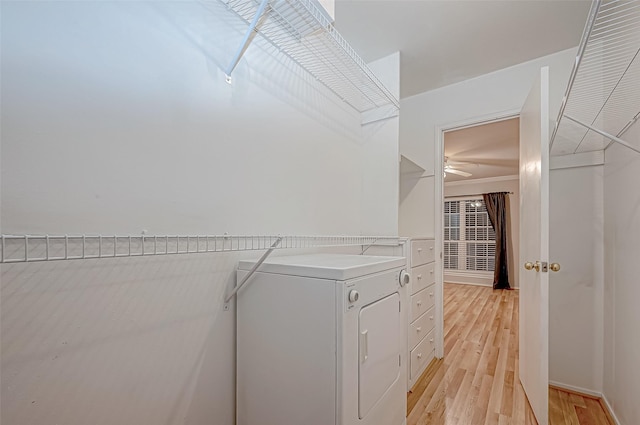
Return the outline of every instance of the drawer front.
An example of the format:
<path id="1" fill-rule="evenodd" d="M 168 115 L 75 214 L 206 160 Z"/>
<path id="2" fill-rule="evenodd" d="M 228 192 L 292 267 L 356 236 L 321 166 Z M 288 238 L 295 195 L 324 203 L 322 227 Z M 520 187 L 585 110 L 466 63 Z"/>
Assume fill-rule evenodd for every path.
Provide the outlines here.
<path id="1" fill-rule="evenodd" d="M 435 260 L 435 241 L 432 239 L 420 239 L 416 240 L 411 240 L 411 266 L 414 267 L 424 264 L 432 262 Z"/>
<path id="2" fill-rule="evenodd" d="M 433 359 L 435 351 L 435 336 L 434 338 L 435 331 L 432 331 L 410 352 L 410 361 L 411 379 L 416 379 L 423 370 L 426 365 Z"/>
<path id="3" fill-rule="evenodd" d="M 409 331 L 409 348 L 412 349 L 427 335 L 435 328 L 435 307 L 431 307 L 428 311 L 421 316 L 412 323 L 411 323 Z"/>
<path id="4" fill-rule="evenodd" d="M 432 285 L 424 289 L 411 296 L 410 323 L 414 321 L 428 310 L 435 305 L 435 285 Z"/>
<path id="5" fill-rule="evenodd" d="M 411 271 L 412 277 L 411 290 L 411 294 L 414 294 L 427 287 L 435 283 L 435 263 L 431 263 L 412 268 Z"/>

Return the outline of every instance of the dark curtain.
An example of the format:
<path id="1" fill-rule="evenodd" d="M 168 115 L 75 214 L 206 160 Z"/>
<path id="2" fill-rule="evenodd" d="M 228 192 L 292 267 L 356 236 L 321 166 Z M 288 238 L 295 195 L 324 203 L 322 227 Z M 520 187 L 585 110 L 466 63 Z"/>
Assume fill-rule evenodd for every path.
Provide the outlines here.
<path id="1" fill-rule="evenodd" d="M 509 242 L 508 235 L 509 221 L 509 201 L 507 192 L 498 192 L 496 193 L 489 193 L 483 194 L 483 199 L 492 225 L 495 232 L 496 241 L 495 264 L 493 287 L 495 289 L 511 289 L 509 281 L 509 256 L 508 252 Z"/>

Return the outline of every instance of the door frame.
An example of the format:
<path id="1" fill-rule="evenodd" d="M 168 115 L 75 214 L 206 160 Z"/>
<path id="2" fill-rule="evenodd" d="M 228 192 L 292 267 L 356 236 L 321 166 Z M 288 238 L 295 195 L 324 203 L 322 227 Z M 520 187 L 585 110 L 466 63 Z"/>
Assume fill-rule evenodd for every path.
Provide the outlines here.
<path id="1" fill-rule="evenodd" d="M 435 219 L 435 232 L 436 258 L 439 264 L 436 274 L 436 289 L 437 293 L 436 314 L 440 319 L 436 329 L 437 341 L 440 343 L 436 345 L 435 355 L 439 358 L 444 358 L 444 267 L 443 256 L 444 210 L 444 165 L 441 159 L 444 155 L 444 133 L 448 131 L 461 129 L 516 118 L 520 116 L 520 109 L 512 109 L 485 115 L 469 117 L 465 119 L 439 125 L 435 126 L 435 154 L 434 169 L 435 179 L 434 183 Z"/>

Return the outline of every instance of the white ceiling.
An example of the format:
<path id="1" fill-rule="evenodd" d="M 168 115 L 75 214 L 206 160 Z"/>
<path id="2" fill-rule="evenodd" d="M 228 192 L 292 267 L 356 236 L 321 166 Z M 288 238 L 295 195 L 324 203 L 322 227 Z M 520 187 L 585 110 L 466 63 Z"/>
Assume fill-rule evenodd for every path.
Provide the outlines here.
<path id="1" fill-rule="evenodd" d="M 455 164 L 453 168 L 473 174 L 469 178 L 447 173 L 445 182 L 515 175 L 519 174 L 519 118 L 512 119 L 446 132 L 444 136 L 444 153 L 450 163 L 458 161 L 469 162 L 469 164 Z"/>
<path id="2" fill-rule="evenodd" d="M 591 2 L 587 0 L 468 0 L 464 1 L 452 0 L 439 1 L 427 0 L 336 0 L 336 27 L 367 63 L 397 51 L 401 51 L 401 98 L 461 81 L 578 45 L 587 17 Z"/>

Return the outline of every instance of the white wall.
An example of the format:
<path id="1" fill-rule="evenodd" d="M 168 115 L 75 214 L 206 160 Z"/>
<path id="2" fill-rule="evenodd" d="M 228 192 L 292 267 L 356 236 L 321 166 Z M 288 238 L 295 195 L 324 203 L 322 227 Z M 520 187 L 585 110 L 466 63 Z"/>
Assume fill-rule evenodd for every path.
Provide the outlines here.
<path id="1" fill-rule="evenodd" d="M 576 49 L 570 49 L 448 86 L 403 99 L 401 103 L 402 114 L 400 120 L 400 153 L 424 169 L 426 174 L 433 175 L 435 168 L 435 146 L 438 127 L 446 127 L 506 112 L 519 111 L 531 87 L 533 81 L 542 66 L 550 66 L 551 103 L 552 107 L 551 117 L 556 117 L 575 57 Z M 423 214 L 417 209 L 404 209 L 400 206 L 400 228 L 404 229 L 403 234 L 409 236 L 427 234 L 434 231 L 425 225 L 416 214 Z M 428 197 L 436 191 L 425 187 L 426 182 L 412 188 L 413 203 L 423 205 L 434 205 L 436 201 Z"/>
<path id="2" fill-rule="evenodd" d="M 413 173 L 409 174 L 400 174 L 400 181 L 399 225 L 399 235 L 407 237 L 415 236 L 434 237 L 435 233 L 435 214 L 433 202 L 434 196 L 434 175 L 429 175 L 422 176 L 421 173 Z"/>
<path id="3" fill-rule="evenodd" d="M 369 164 L 384 156 L 370 157 L 370 144 L 378 149 L 380 128 L 364 133 L 357 114 L 275 52 L 250 47 L 234 74 L 234 85 L 224 84 L 224 73 L 217 65 L 226 66 L 246 26 L 216 5 L 169 4 L 104 2 L 82 4 L 59 2 L 24 5 L 7 3 L 3 26 L 3 164 L 3 213 L 14 232 L 64 232 L 181 232 L 278 233 L 286 227 L 290 232 L 351 233 L 360 229 L 363 190 L 370 180 Z M 397 182 L 375 192 L 376 197 L 397 197 Z M 397 234 L 396 223 L 389 219 L 377 232 Z M 380 179 L 398 180 L 386 168 L 379 171 Z M 397 170 L 395 157 L 387 160 Z M 392 128 L 394 119 L 384 123 Z"/>
<path id="4" fill-rule="evenodd" d="M 606 150 L 604 173 L 604 203 L 605 225 L 604 235 L 605 249 L 605 268 L 604 387 L 604 394 L 614 411 L 621 425 L 631 425 L 640 423 L 640 405 L 637 398 L 640 393 L 640 369 L 637 364 L 640 357 L 640 309 L 638 303 L 640 292 L 638 265 L 640 258 L 640 187 L 637 183 L 640 175 L 640 155 L 624 147 L 616 145 Z M 636 123 L 622 138 L 640 148 L 640 125 Z"/>
<path id="5" fill-rule="evenodd" d="M 556 273 L 550 273 L 549 332 L 549 378 L 552 383 L 579 391 L 596 394 L 602 393 L 603 336 L 603 297 L 604 287 L 603 264 L 603 228 L 604 222 L 603 199 L 603 165 L 558 169 L 550 171 L 550 262 L 558 262 L 562 269 Z"/>
<path id="6" fill-rule="evenodd" d="M 603 222 L 598 207 L 598 194 L 602 192 L 598 182 L 598 167 L 583 169 L 557 170 L 552 172 L 551 192 L 552 200 L 551 220 L 553 225 L 551 252 L 562 258 L 563 271 L 552 277 L 551 309 L 550 376 L 557 383 L 596 392 L 602 388 L 601 342 L 602 338 L 598 318 L 602 311 L 599 305 L 602 293 L 602 274 L 597 265 L 601 263 L 603 244 L 599 234 L 586 232 L 585 228 L 597 232 Z M 575 57 L 575 48 L 561 52 L 402 100 L 402 115 L 400 123 L 400 153 L 425 169 L 425 173 L 433 174 L 435 167 L 435 146 L 438 127 L 451 128 L 458 124 L 515 111 L 520 109 L 540 68 L 546 65 L 550 66 L 551 116 L 555 121 Z M 406 235 L 418 234 L 424 231 L 415 210 L 404 211 L 400 206 L 400 227 Z M 637 180 L 637 167 L 618 180 L 609 177 L 611 187 L 615 186 L 619 197 L 629 188 L 628 182 Z M 438 200 L 428 199 L 435 191 L 422 189 L 405 195 L 412 198 L 414 203 L 435 205 Z M 625 378 L 624 391 L 616 391 L 614 398 L 622 403 L 631 403 L 627 395 L 640 393 L 633 382 Z M 567 213 L 567 207 L 583 204 L 594 207 L 578 218 Z M 638 356 L 638 344 L 619 342 Z M 630 264 L 639 257 L 633 250 L 623 258 Z M 637 212 L 637 199 L 633 197 L 627 204 L 629 210 Z M 625 236 L 638 235 L 638 231 L 623 231 Z M 637 313 L 628 313 L 629 317 L 638 322 Z M 613 365 L 614 354 L 604 356 Z M 623 363 L 627 369 L 635 367 L 628 361 Z M 637 416 L 633 416 L 629 424 L 638 422 Z M 568 193 L 579 182 L 576 192 Z M 627 291 L 631 292 L 629 283 L 625 281 Z M 634 299 L 627 292 L 625 300 Z M 634 157 L 627 153 L 626 161 Z M 518 202 L 512 202 L 512 207 L 518 207 Z M 636 375 L 634 383 L 640 382 Z M 606 230 L 605 235 L 613 233 Z"/>
<path id="7" fill-rule="evenodd" d="M 471 194 L 477 194 L 495 192 L 514 192 L 509 195 L 510 203 L 510 213 L 513 254 L 513 261 L 517 261 L 519 253 L 519 181 L 518 176 L 514 176 L 507 180 L 501 179 L 486 179 L 468 180 L 445 183 L 444 192 L 444 196 L 461 196 Z M 490 273 L 485 277 L 463 276 L 462 274 L 449 273 L 445 273 L 445 281 L 455 283 L 466 283 L 492 286 L 493 280 L 493 273 Z M 519 267 L 514 263 L 510 270 L 511 275 L 510 282 L 512 287 L 517 288 L 519 285 Z"/>
<path id="8" fill-rule="evenodd" d="M 362 171 L 361 233 L 369 235 L 398 235 L 399 205 L 397 201 L 399 196 L 399 117 L 363 125 L 363 136 L 366 143 L 361 154 Z M 400 52 L 392 54 L 369 64 L 370 69 L 378 75 L 381 82 L 399 99 L 400 93 Z M 396 199 L 396 203 L 388 202 L 392 199 Z"/>
<path id="9" fill-rule="evenodd" d="M 398 219 L 398 118 L 362 128 L 360 116 L 257 36 L 227 85 L 223 73 L 247 27 L 220 3 L 170 2 L 62 2 L 2 2 L 2 136 L 1 205 L 2 233 L 43 233 L 138 234 L 144 228 L 151 234 L 397 234 Z M 224 289 L 233 283 L 237 254 L 206 254 L 190 256 L 2 265 L 1 333 L 2 337 L 2 424 L 201 424 L 231 425 L 234 421 L 234 313 L 221 310 Z M 373 65 L 388 77 L 397 81 L 399 57 L 395 55 Z"/>
<path id="10" fill-rule="evenodd" d="M 475 118 L 513 110 L 519 111 L 530 89 L 534 79 L 542 66 L 549 65 L 551 74 L 552 110 L 551 116 L 555 120 L 575 57 L 576 49 L 570 49 L 458 83 L 440 88 L 403 99 L 401 103 L 402 115 L 400 122 L 400 153 L 433 174 L 434 146 L 437 126 L 449 125 Z"/>

